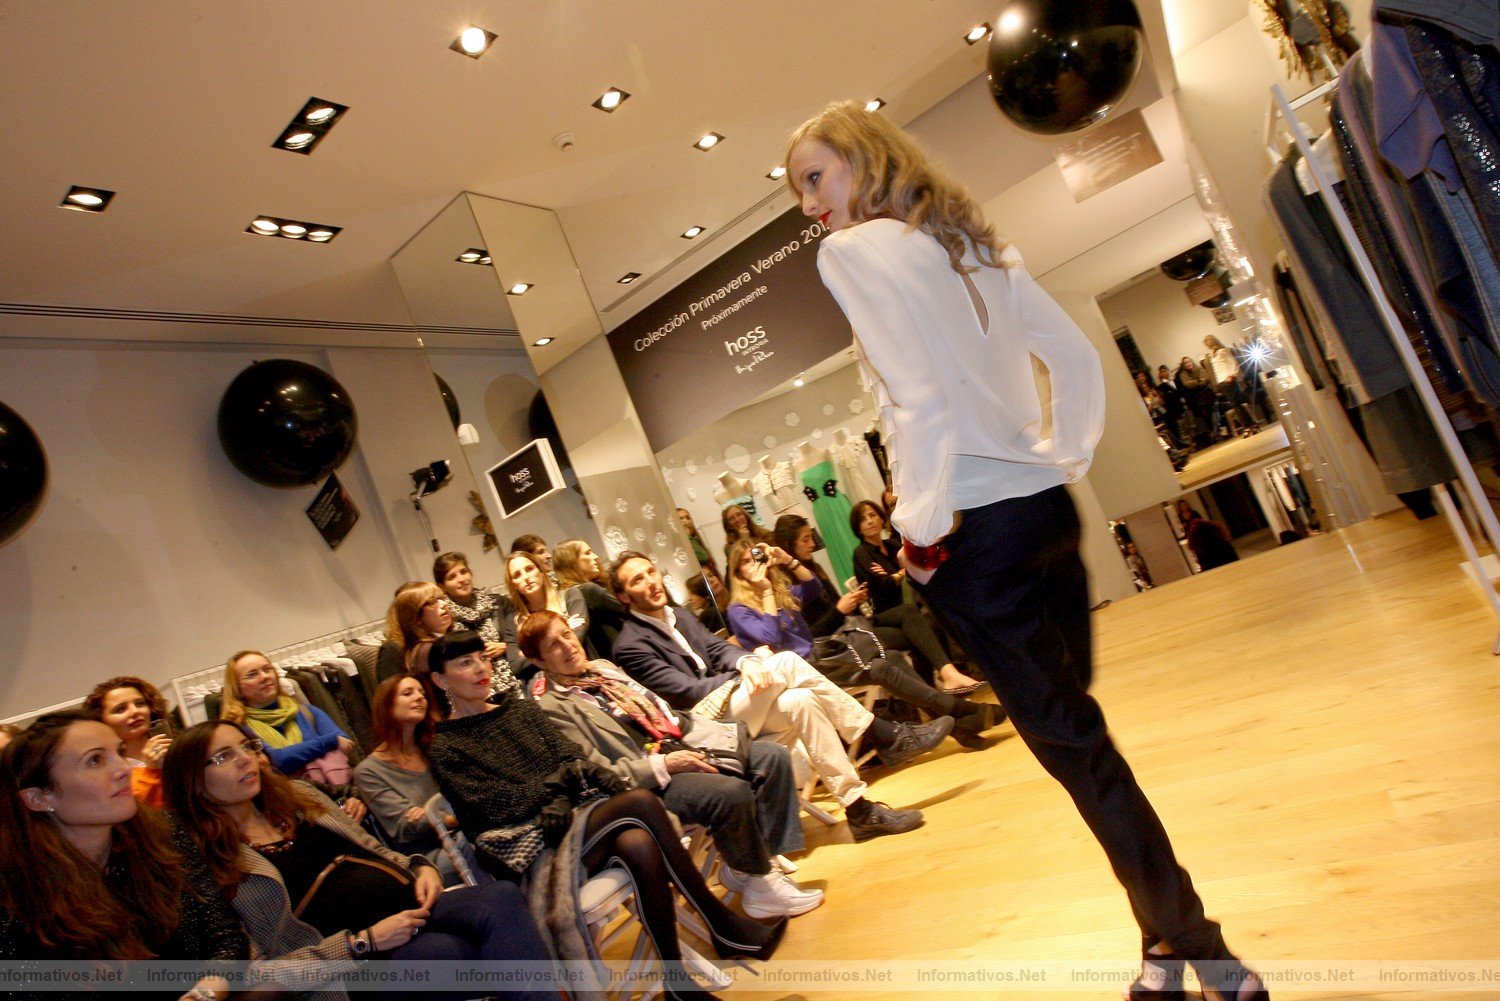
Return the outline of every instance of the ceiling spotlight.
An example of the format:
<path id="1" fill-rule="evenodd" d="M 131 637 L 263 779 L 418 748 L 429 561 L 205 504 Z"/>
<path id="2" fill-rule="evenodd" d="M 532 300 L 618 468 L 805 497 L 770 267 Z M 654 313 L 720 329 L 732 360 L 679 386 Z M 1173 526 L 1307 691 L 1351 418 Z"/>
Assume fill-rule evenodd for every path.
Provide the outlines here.
<path id="1" fill-rule="evenodd" d="M 80 211 L 98 213 L 105 210 L 116 193 L 103 189 L 88 188 L 75 185 L 70 187 L 63 200 L 59 202 L 59 207 Z"/>
<path id="2" fill-rule="evenodd" d="M 867 102 L 864 107 L 867 112 L 873 113 L 878 111 L 885 106 L 886 102 L 879 98 L 874 98 Z"/>
<path id="3" fill-rule="evenodd" d="M 1010 8 L 1003 13 L 998 22 L 998 30 L 1001 35 L 1012 35 L 1021 30 L 1025 22 L 1025 15 L 1018 9 Z"/>
<path id="4" fill-rule="evenodd" d="M 534 347 L 543 347 L 553 342 L 554 338 L 550 337 L 543 337 L 532 343 Z"/>
<path id="5" fill-rule="evenodd" d="M 462 32 L 449 48 L 469 57 L 476 59 L 483 55 L 497 38 L 496 34 L 479 27 L 471 25 Z"/>
<path id="6" fill-rule="evenodd" d="M 465 263 L 477 263 L 484 255 L 484 251 L 477 249 L 470 249 L 459 255 L 455 260 Z"/>
<path id="7" fill-rule="evenodd" d="M 705 228 L 701 226 L 692 226 L 681 234 L 681 237 L 685 239 L 693 239 L 704 232 Z"/>
<path id="8" fill-rule="evenodd" d="M 964 37 L 965 42 L 970 45 L 973 45 L 984 39 L 990 32 L 992 27 L 986 22 L 974 26 L 968 31 Z"/>
<path id="9" fill-rule="evenodd" d="M 492 265 L 492 258 L 487 255 L 480 258 L 477 264 L 487 266 Z"/>
<path id="10" fill-rule="evenodd" d="M 244 231 L 254 235 L 277 237 L 307 242 L 328 243 L 341 232 L 341 227 L 330 226 L 268 216 L 256 216 Z"/>
<path id="11" fill-rule="evenodd" d="M 642 276 L 640 273 L 630 272 L 616 280 L 618 284 L 626 285 L 630 284 Z"/>
<path id="12" fill-rule="evenodd" d="M 605 112 L 611 113 L 619 107 L 631 95 L 618 88 L 610 87 L 591 105 Z"/>
<path id="13" fill-rule="evenodd" d="M 277 148 L 308 155 L 317 147 L 347 110 L 347 106 L 312 96 L 290 121 L 272 145 Z"/>
<path id="14" fill-rule="evenodd" d="M 512 285 L 506 292 L 507 295 L 518 296 L 525 294 L 535 286 L 532 284 L 523 282 Z"/>
<path id="15" fill-rule="evenodd" d="M 783 165 L 778 165 L 769 172 L 766 177 L 773 180 L 779 180 L 786 176 L 787 168 Z"/>
<path id="16" fill-rule="evenodd" d="M 701 151 L 709 151 L 718 145 L 726 137 L 717 133 L 711 132 L 706 134 L 694 143 L 694 147 Z"/>
<path id="17" fill-rule="evenodd" d="M 793 386 L 796 388 L 800 388 L 805 385 L 805 381 L 801 375 L 800 375 L 793 380 Z"/>

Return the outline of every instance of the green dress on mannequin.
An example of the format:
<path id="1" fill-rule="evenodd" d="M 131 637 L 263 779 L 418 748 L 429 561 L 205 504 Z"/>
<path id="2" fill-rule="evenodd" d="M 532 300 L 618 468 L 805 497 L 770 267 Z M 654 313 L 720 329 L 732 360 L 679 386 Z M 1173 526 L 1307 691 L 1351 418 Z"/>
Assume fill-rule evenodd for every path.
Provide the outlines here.
<path id="1" fill-rule="evenodd" d="M 858 543 L 849 525 L 849 518 L 852 506 L 847 496 L 838 491 L 835 468 L 832 460 L 824 460 L 802 471 L 800 475 L 805 495 L 811 503 L 818 528 L 835 571 L 836 579 L 840 591 L 844 590 L 843 584 L 854 574 L 853 553 Z"/>

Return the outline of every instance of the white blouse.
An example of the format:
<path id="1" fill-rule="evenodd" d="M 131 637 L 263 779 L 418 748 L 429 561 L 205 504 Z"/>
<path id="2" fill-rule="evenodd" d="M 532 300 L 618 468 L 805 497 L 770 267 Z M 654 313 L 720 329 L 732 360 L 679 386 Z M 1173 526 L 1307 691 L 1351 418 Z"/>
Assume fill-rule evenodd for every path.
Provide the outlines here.
<path id="1" fill-rule="evenodd" d="M 877 218 L 831 234 L 822 241 L 818 257 L 819 273 L 851 323 L 863 376 L 879 407 L 898 503 L 891 522 L 913 544 L 930 545 L 952 531 L 955 512 L 1013 497 L 1028 496 L 1084 476 L 1103 428 L 1104 390 L 1100 358 L 1085 334 L 1024 270 L 1018 252 L 1007 247 L 1002 268 L 982 267 L 968 275 L 988 311 L 989 326 L 983 329 L 963 277 L 952 269 L 946 252 L 934 238 L 895 220 Z M 1048 368 L 1051 384 L 1051 437 L 1043 440 L 1041 406 L 1030 356 L 1034 355 Z M 978 264 L 971 248 L 963 261 Z"/>

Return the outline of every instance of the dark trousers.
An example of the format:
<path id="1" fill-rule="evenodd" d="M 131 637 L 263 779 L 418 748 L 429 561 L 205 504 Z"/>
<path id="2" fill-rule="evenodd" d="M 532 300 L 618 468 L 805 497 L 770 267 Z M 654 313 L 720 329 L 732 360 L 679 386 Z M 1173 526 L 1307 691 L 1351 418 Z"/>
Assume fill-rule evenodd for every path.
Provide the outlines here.
<path id="1" fill-rule="evenodd" d="M 1183 958 L 1217 959 L 1224 951 L 1218 924 L 1208 920 L 1187 873 L 1177 863 L 1165 829 L 1111 740 L 1099 705 L 1087 692 L 1093 668 L 1086 572 L 1078 554 L 1080 526 L 1072 501 L 1062 486 L 1028 497 L 1009 499 L 964 512 L 961 527 L 946 540 L 951 556 L 921 589 L 983 669 L 1017 731 L 1045 769 L 1065 787 L 1124 887 L 1145 941 L 1165 941 Z"/>
<path id="2" fill-rule="evenodd" d="M 382 957 L 398 961 L 469 960 L 515 961 L 536 972 L 552 960 L 519 888 L 511 882 L 496 881 L 441 894 L 433 906 L 429 920 L 419 935 Z M 558 989 L 539 984 L 535 990 L 506 991 L 506 999 L 557 1000 Z M 423 998 L 466 998 L 474 996 L 474 989 L 443 993 L 422 993 Z"/>
<path id="3" fill-rule="evenodd" d="M 700 824 L 709 829 L 725 862 L 739 871 L 761 876 L 768 872 L 770 855 L 799 851 L 803 846 L 795 778 L 787 748 L 767 741 L 751 742 L 749 781 L 723 774 L 690 772 L 676 773 L 661 794 L 665 806 L 688 823 Z"/>

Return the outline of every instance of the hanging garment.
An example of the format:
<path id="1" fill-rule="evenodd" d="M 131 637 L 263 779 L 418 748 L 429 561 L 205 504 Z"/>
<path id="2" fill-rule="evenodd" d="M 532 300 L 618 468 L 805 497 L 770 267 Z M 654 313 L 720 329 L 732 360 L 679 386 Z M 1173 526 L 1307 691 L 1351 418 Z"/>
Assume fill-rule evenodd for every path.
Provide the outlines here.
<path id="1" fill-rule="evenodd" d="M 784 514 L 797 514 L 806 517 L 811 509 L 804 503 L 804 495 L 789 462 L 781 462 L 773 466 L 769 472 L 762 470 L 752 478 L 752 485 L 756 492 L 767 500 L 774 514 L 778 517 Z"/>
<path id="2" fill-rule="evenodd" d="M 1441 177 L 1449 192 L 1458 191 L 1464 182 L 1448 145 L 1442 119 L 1424 85 L 1404 29 L 1377 21 L 1372 27 L 1368 65 L 1371 78 L 1374 129 L 1376 143 L 1386 161 L 1408 181 L 1429 170 Z"/>
<path id="3" fill-rule="evenodd" d="M 849 525 L 849 521 L 852 505 L 847 497 L 839 491 L 833 461 L 826 460 L 809 467 L 800 474 L 806 498 L 811 502 L 817 525 L 834 568 L 837 581 L 844 581 L 854 575 L 853 552 L 858 542 Z"/>
<path id="4" fill-rule="evenodd" d="M 1335 380 L 1328 368 L 1328 360 L 1309 310 L 1290 270 L 1279 265 L 1274 270 L 1275 289 L 1293 346 L 1314 388 L 1320 390 Z"/>
<path id="5" fill-rule="evenodd" d="M 877 466 L 882 482 L 887 483 L 891 482 L 891 476 L 888 455 L 883 443 L 878 425 L 872 425 L 862 436 L 868 445 L 871 455 Z"/>
<path id="6" fill-rule="evenodd" d="M 1500 7 L 1491 0 L 1376 0 L 1373 13 L 1378 17 L 1395 15 L 1431 23 L 1446 29 L 1476 45 L 1500 45 Z"/>
<path id="7" fill-rule="evenodd" d="M 885 485 L 867 442 L 863 437 L 850 436 L 841 444 L 834 444 L 830 449 L 846 492 L 850 497 L 860 500 L 868 499 L 878 504 Z"/>

